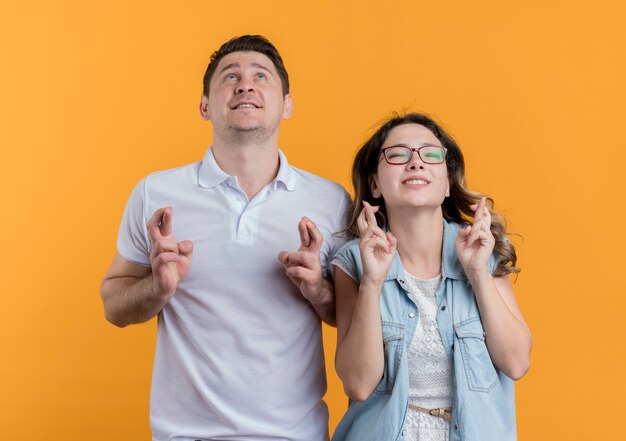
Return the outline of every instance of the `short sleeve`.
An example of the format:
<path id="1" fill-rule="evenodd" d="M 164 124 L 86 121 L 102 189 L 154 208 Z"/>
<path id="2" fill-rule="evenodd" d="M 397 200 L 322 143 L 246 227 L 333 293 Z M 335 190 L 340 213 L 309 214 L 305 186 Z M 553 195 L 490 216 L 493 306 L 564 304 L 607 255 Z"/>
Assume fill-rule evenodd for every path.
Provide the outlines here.
<path id="1" fill-rule="evenodd" d="M 329 245 L 327 256 L 334 256 L 338 251 L 347 241 L 345 232 L 347 224 L 347 211 L 351 203 L 350 197 L 345 190 L 341 189 L 342 194 L 336 217 L 334 220 L 332 229 L 333 233 L 327 238 Z M 324 276 L 328 277 L 332 277 L 332 271 L 330 271 L 330 259 L 328 259 L 325 266 L 323 268 Z"/>
<path id="2" fill-rule="evenodd" d="M 493 275 L 499 264 L 502 259 L 502 257 L 498 258 L 494 253 L 490 257 L 488 265 L 489 265 L 489 272 Z M 508 242 L 510 240 L 506 237 L 502 237 L 504 241 Z"/>
<path id="3" fill-rule="evenodd" d="M 490 273 L 493 274 L 497 266 L 497 260 L 494 254 L 492 254 L 489 259 L 489 263 L 488 264 Z"/>
<path id="4" fill-rule="evenodd" d="M 151 244 L 147 230 L 146 204 L 146 179 L 142 179 L 133 189 L 127 202 L 118 234 L 117 246 L 119 254 L 129 261 L 142 266 L 150 266 L 150 260 Z"/>
<path id="5" fill-rule="evenodd" d="M 334 265 L 342 270 L 351 278 L 356 282 L 359 283 L 360 279 L 359 270 L 359 265 L 360 257 L 358 245 L 358 238 L 347 243 L 341 248 L 340 248 L 331 261 L 330 265 Z"/>

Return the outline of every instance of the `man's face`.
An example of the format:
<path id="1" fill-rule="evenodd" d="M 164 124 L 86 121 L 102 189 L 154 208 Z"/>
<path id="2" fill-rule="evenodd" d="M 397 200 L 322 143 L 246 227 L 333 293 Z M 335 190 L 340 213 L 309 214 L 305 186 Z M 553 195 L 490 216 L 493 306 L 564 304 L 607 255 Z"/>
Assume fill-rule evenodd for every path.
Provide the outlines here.
<path id="1" fill-rule="evenodd" d="M 200 110 L 203 117 L 212 121 L 215 134 L 219 137 L 227 137 L 235 132 L 248 132 L 253 136 L 258 136 L 265 140 L 276 133 L 281 119 L 290 117 L 292 110 L 291 97 L 283 94 L 281 80 L 273 63 L 267 56 L 256 52 L 233 52 L 223 57 L 219 62 L 210 82 L 208 98 L 203 95 Z"/>

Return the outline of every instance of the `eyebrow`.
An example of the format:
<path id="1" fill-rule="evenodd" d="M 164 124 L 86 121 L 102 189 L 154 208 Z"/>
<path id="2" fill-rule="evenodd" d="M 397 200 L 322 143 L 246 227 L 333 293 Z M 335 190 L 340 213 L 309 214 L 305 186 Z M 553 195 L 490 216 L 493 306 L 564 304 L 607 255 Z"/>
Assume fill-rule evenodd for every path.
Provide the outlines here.
<path id="1" fill-rule="evenodd" d="M 443 147 L 443 146 L 435 144 L 432 144 L 428 142 L 422 142 L 417 148 L 426 146 L 439 147 Z M 413 148 L 411 146 L 405 143 L 396 143 L 398 144 L 393 144 L 389 146 L 388 146 L 384 148 L 400 146 L 409 148 Z"/>
<path id="2" fill-rule="evenodd" d="M 227 70 L 232 68 L 239 67 L 239 63 L 230 63 L 222 68 L 219 73 L 221 74 L 222 73 Z"/>
<path id="3" fill-rule="evenodd" d="M 232 68 L 239 68 L 241 64 L 237 63 L 230 63 L 222 68 L 219 73 L 220 74 L 221 74 L 225 71 Z M 263 70 L 266 71 L 271 74 L 272 72 L 268 68 L 261 64 L 254 62 L 250 66 L 255 67 Z"/>
<path id="4" fill-rule="evenodd" d="M 269 73 L 271 73 L 270 69 L 269 69 L 263 65 L 258 63 L 253 62 L 252 65 L 254 67 L 256 67 L 266 71 Z"/>

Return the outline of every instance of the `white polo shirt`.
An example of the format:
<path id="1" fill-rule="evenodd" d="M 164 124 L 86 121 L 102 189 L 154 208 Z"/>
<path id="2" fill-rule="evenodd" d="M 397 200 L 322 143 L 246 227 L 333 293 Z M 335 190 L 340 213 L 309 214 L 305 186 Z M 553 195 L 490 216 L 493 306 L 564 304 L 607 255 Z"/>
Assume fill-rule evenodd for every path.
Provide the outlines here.
<path id="1" fill-rule="evenodd" d="M 351 200 L 339 185 L 289 165 L 283 153 L 279 151 L 280 165 L 277 177 L 250 201 L 239 187 L 236 177 L 228 175 L 219 168 L 210 148 L 203 160 L 180 168 L 150 174 L 135 187 L 126 206 L 118 238 L 118 252 L 131 262 L 148 267 L 151 244 L 145 224 L 159 207 L 173 207 L 173 235 L 179 241 L 189 239 L 195 244 L 190 272 L 179 284 L 176 294 L 158 315 L 158 332 L 151 393 L 151 423 L 154 440 L 286 440 L 321 441 L 327 438 L 328 411 L 322 399 L 326 383 L 320 320 L 311 306 L 286 276 L 277 256 L 281 250 L 296 251 L 300 244 L 297 225 L 303 215 L 313 219 L 324 236 L 320 262 L 324 269 L 344 240 L 333 234 L 345 228 L 345 212 Z"/>

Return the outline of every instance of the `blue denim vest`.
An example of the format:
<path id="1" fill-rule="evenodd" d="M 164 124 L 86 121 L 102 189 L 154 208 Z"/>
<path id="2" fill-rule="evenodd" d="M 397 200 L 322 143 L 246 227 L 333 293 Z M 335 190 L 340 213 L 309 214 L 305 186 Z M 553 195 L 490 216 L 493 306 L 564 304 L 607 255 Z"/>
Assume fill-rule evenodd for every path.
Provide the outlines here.
<path id="1" fill-rule="evenodd" d="M 438 310 L 437 319 L 444 347 L 453 360 L 454 370 L 454 390 L 450 436 L 450 441 L 508 441 L 517 440 L 513 381 L 495 368 L 491 360 L 485 344 L 485 335 L 474 294 L 456 254 L 455 240 L 461 224 L 448 223 L 444 220 L 442 271 L 443 280 L 437 294 Z M 419 316 L 416 305 L 409 298 L 404 270 L 397 253 L 383 286 L 380 303 L 385 359 L 384 374 L 379 384 L 367 400 L 361 402 L 351 401 L 348 410 L 334 432 L 332 441 L 404 441 L 403 431 L 408 407 L 409 380 L 407 355 Z M 335 257 L 359 281 L 364 274 L 357 239 L 342 246 Z M 492 256 L 489 267 L 493 271 L 495 261 Z"/>

